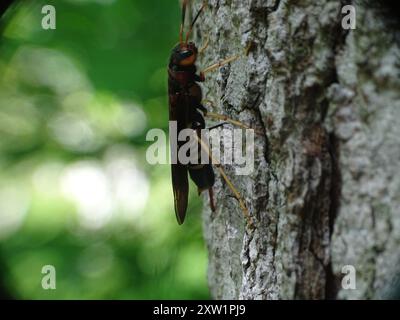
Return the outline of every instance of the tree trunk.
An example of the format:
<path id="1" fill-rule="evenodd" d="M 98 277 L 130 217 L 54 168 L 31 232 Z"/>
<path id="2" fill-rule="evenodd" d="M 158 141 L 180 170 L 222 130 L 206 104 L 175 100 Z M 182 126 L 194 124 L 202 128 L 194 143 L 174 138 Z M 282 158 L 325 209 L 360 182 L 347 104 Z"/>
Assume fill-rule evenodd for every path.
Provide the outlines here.
<path id="1" fill-rule="evenodd" d="M 207 76 L 203 92 L 205 98 L 217 103 L 216 111 L 248 124 L 265 134 L 255 136 L 255 169 L 249 176 L 235 176 L 234 166 L 223 166 L 244 197 L 256 225 L 255 231 L 245 227 L 242 210 L 221 178 L 217 177 L 215 188 L 217 210 L 214 214 L 206 206 L 203 213 L 204 233 L 209 253 L 209 287 L 215 299 L 356 299 L 389 297 L 400 256 L 400 175 L 398 164 L 400 157 L 400 71 L 399 28 L 378 1 L 352 2 L 356 9 L 357 23 L 355 30 L 343 30 L 341 8 L 350 2 L 319 0 L 210 0 L 194 32 L 198 46 L 209 35 L 211 43 L 199 63 L 204 67 L 224 58 L 242 52 L 250 42 L 254 44 L 249 55 Z M 356 290 L 347 290 L 342 287 L 342 267 L 352 264 L 356 271 Z M 200 1 L 193 1 L 192 14 L 200 5 Z"/>

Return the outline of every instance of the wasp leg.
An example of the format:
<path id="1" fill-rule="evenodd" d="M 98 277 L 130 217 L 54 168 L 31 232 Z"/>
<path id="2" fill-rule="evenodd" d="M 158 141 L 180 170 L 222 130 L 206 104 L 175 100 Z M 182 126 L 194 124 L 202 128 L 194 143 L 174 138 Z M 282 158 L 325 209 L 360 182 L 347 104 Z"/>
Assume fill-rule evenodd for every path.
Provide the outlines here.
<path id="1" fill-rule="evenodd" d="M 217 107 L 216 106 L 216 104 L 211 100 L 207 99 L 203 99 L 201 102 L 202 104 L 206 104 L 206 103 L 208 104 L 213 108 Z"/>
<path id="2" fill-rule="evenodd" d="M 205 117 L 221 120 L 235 125 L 245 129 L 252 129 L 249 126 L 239 121 L 229 118 L 225 115 L 215 113 L 211 112 L 207 112 L 205 115 Z"/>
<path id="3" fill-rule="evenodd" d="M 229 123 L 227 122 L 223 122 L 223 123 L 213 126 L 209 128 L 207 128 L 207 130 L 211 130 L 216 129 L 225 125 Z"/>
<path id="4" fill-rule="evenodd" d="M 211 112 L 207 112 L 203 115 L 206 117 L 221 120 L 232 124 L 245 129 L 249 129 L 254 130 L 257 134 L 262 135 L 263 135 L 263 132 L 258 130 L 256 130 L 245 124 L 241 122 L 230 118 L 225 115 L 215 113 Z"/>
<path id="5" fill-rule="evenodd" d="M 248 46 L 245 48 L 243 53 L 232 56 L 223 60 L 211 65 L 203 70 L 202 71 L 201 73 L 204 74 L 213 71 L 238 59 L 244 55 L 244 56 L 248 56 L 253 47 L 253 43 L 251 41 Z"/>
<path id="6" fill-rule="evenodd" d="M 203 114 L 207 114 L 208 110 L 207 112 L 206 106 L 205 108 L 204 105 L 200 103 L 196 108 L 197 109 L 199 109 Z"/>
<path id="7" fill-rule="evenodd" d="M 199 139 L 198 135 L 194 135 L 201 147 L 207 154 L 211 160 L 214 165 L 215 165 L 228 186 L 239 203 L 245 218 L 249 227 L 254 228 L 255 226 L 252 217 L 251 217 L 247 208 L 244 200 L 238 191 L 230 180 L 227 176 L 221 165 L 213 156 L 209 148 L 205 142 L 200 138 Z"/>
<path id="8" fill-rule="evenodd" d="M 254 130 L 257 134 L 261 135 L 265 134 L 262 131 L 254 129 L 251 127 L 237 120 L 232 119 L 226 116 L 226 115 L 210 112 L 208 112 L 206 108 L 201 104 L 198 108 L 203 112 L 205 117 L 211 118 L 219 120 L 225 121 L 225 123 L 230 123 L 239 127 L 246 129 L 250 129 Z M 206 103 L 210 104 L 212 108 L 216 108 L 216 104 L 212 101 L 207 99 L 202 100 L 202 103 Z"/>
<path id="9" fill-rule="evenodd" d="M 240 58 L 242 56 L 239 54 L 220 61 L 216 63 L 211 65 L 203 70 L 202 71 L 201 73 L 204 74 L 215 70 L 221 68 L 221 67 L 230 63 Z"/>
<path id="10" fill-rule="evenodd" d="M 204 44 L 199 50 L 198 54 L 200 55 L 204 53 L 207 48 L 208 48 L 210 40 L 209 34 L 207 34 L 206 40 Z"/>

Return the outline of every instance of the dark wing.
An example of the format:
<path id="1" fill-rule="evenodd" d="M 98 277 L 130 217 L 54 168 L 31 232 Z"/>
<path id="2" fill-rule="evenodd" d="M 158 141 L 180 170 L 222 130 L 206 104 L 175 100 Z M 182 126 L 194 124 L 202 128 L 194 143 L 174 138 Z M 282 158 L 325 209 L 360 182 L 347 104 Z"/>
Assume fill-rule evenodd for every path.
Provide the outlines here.
<path id="1" fill-rule="evenodd" d="M 176 216 L 177 220 L 180 225 L 184 222 L 186 214 L 187 207 L 188 201 L 188 178 L 187 167 L 181 164 L 171 164 L 172 181 L 174 197 L 174 204 Z"/>
<path id="2" fill-rule="evenodd" d="M 188 180 L 188 173 L 187 166 L 180 164 L 178 160 L 176 164 L 171 164 L 171 169 L 175 211 L 177 220 L 180 225 L 184 222 L 186 214 L 188 202 L 188 193 L 189 189 Z M 177 126 L 178 132 L 182 129 L 185 122 L 185 110 L 184 106 L 185 102 L 182 96 L 178 94 L 173 94 L 169 93 L 169 121 L 177 121 Z M 170 139 L 171 159 L 178 159 L 177 154 L 173 156 L 173 153 L 178 151 L 179 147 L 176 135 L 173 138 L 170 131 Z"/>

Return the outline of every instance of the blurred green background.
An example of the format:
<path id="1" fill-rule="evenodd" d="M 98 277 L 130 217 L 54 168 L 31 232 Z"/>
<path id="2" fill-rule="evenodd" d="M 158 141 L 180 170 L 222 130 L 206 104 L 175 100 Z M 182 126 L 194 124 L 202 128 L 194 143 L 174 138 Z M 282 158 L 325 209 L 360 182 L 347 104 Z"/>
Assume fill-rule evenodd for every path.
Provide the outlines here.
<path id="1" fill-rule="evenodd" d="M 168 108 L 166 90 L 166 68 L 170 51 L 178 39 L 180 9 L 178 1 L 114 0 L 79 0 L 35 1 L 16 2 L 1 20 L 0 63 L 0 294 L 3 298 L 28 299 L 192 299 L 209 298 L 206 280 L 207 257 L 202 236 L 200 215 L 201 203 L 194 191 L 191 195 L 188 218 L 181 228 L 175 221 L 169 165 L 150 166 L 145 159 L 147 131 L 151 128 L 168 129 Z M 57 30 L 43 30 L 41 9 L 44 4 L 54 4 L 57 14 Z M 57 273 L 57 290 L 42 290 L 43 265 L 54 265 Z"/>

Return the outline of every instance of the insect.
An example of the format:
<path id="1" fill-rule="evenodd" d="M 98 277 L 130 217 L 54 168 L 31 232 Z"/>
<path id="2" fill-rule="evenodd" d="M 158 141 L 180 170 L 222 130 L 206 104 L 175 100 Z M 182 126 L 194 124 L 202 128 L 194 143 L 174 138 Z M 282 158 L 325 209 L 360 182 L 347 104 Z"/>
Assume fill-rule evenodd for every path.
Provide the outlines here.
<path id="1" fill-rule="evenodd" d="M 182 17 L 179 36 L 179 42 L 173 49 L 170 58 L 168 70 L 169 119 L 176 122 L 178 135 L 183 129 L 194 129 L 199 149 L 205 149 L 211 161 L 207 164 L 182 164 L 177 158 L 177 163 L 171 164 L 171 170 L 174 199 L 174 206 L 177 220 L 180 225 L 184 222 L 187 210 L 189 185 L 188 180 L 188 174 L 197 187 L 199 194 L 207 190 L 209 194 L 211 211 L 215 211 L 215 205 L 213 197 L 213 186 L 215 182 L 215 174 L 211 163 L 215 164 L 224 179 L 238 201 L 248 221 L 250 221 L 250 217 L 244 201 L 224 172 L 220 164 L 213 159 L 208 147 L 201 139 L 200 130 L 205 129 L 205 117 L 211 117 L 240 125 L 238 121 L 231 120 L 224 116 L 208 112 L 202 103 L 202 91 L 199 83 L 205 81 L 205 74 L 221 67 L 238 59 L 241 55 L 236 55 L 212 65 L 197 74 L 196 62 L 198 56 L 206 49 L 208 41 L 199 51 L 194 42 L 189 42 L 190 35 L 196 22 L 206 6 L 205 1 L 196 14 L 184 39 L 183 35 L 186 12 L 188 1 L 184 0 L 182 6 Z M 174 152 L 173 143 L 177 146 L 177 151 L 186 141 L 171 141 L 170 133 L 171 152 Z"/>

